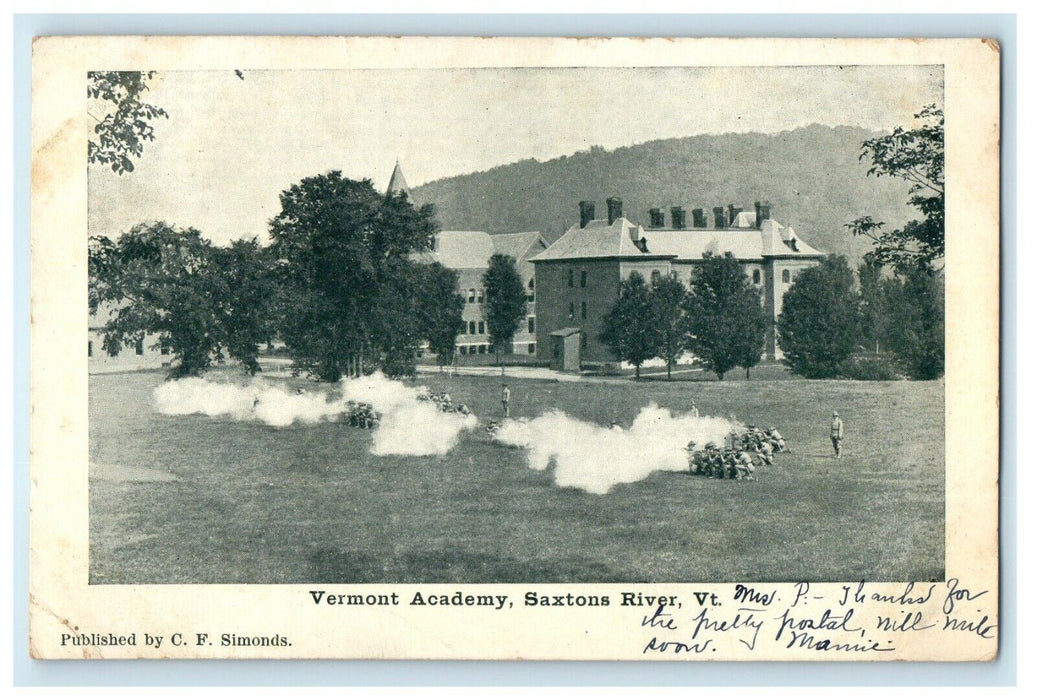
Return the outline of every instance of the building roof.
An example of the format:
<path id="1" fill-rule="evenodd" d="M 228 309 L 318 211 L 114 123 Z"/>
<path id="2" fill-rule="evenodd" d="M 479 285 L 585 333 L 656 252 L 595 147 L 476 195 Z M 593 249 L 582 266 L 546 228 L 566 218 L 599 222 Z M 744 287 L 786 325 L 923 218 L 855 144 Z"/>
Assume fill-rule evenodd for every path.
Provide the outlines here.
<path id="1" fill-rule="evenodd" d="M 583 229 L 575 225 L 544 251 L 530 259 L 535 262 L 555 260 L 624 257 L 634 257 L 641 258 L 647 256 L 634 243 L 631 236 L 631 229 L 639 240 L 644 234 L 644 230 L 621 216 L 610 225 L 606 220 L 597 219 L 590 221 Z"/>
<path id="2" fill-rule="evenodd" d="M 494 252 L 494 246 L 491 235 L 482 231 L 440 231 L 436 236 L 436 245 L 433 251 L 421 254 L 422 259 L 437 262 L 450 269 L 483 269 L 487 267 L 489 259 Z"/>
<path id="3" fill-rule="evenodd" d="M 491 236 L 494 252 L 510 256 L 519 262 L 524 261 L 527 257 L 531 248 L 540 241 L 546 249 L 546 243 L 539 232 L 532 232 L 526 232 L 503 234 L 495 234 Z"/>
<path id="4" fill-rule="evenodd" d="M 765 220 L 760 228 L 696 228 L 674 229 L 670 228 L 644 229 L 620 218 L 611 227 L 603 220 L 591 221 L 584 229 L 574 226 L 544 252 L 531 259 L 536 262 L 572 259 L 669 257 L 678 261 L 700 261 L 706 252 L 721 255 L 730 252 L 740 260 L 761 260 L 766 257 L 821 257 L 822 253 L 803 242 L 791 227 L 786 227 L 771 219 Z M 631 228 L 638 239 L 644 237 L 647 250 L 643 253 L 631 238 Z M 755 224 L 755 213 L 742 212 L 749 215 Z M 736 218 L 739 224 L 749 217 Z"/>
<path id="5" fill-rule="evenodd" d="M 399 161 L 397 161 L 394 168 L 387 191 L 387 195 L 393 195 L 402 193 L 407 194 L 409 198 L 411 193 L 402 172 Z"/>

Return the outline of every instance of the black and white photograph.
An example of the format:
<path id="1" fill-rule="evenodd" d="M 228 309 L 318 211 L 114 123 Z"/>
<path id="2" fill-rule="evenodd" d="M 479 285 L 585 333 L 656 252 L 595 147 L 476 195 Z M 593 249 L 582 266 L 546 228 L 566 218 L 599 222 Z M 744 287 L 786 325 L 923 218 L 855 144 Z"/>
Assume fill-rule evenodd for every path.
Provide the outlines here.
<path id="1" fill-rule="evenodd" d="M 945 203 L 945 126 L 954 122 L 943 61 L 779 62 L 747 49 L 759 62 L 653 66 L 650 61 L 479 65 L 272 67 L 263 60 L 190 69 L 153 63 L 101 62 L 80 75 L 84 204 L 75 277 L 85 338 L 79 362 L 86 391 L 85 585 L 97 594 L 172 585 L 302 586 L 299 604 L 354 606 L 368 614 L 392 606 L 509 609 L 627 607 L 649 628 L 707 603 L 706 593 L 643 598 L 679 584 L 739 584 L 729 613 L 762 617 L 771 588 L 750 582 L 797 582 L 796 604 L 812 584 L 855 583 L 858 597 L 898 606 L 980 598 L 960 584 L 947 542 L 965 534 L 948 525 L 958 483 L 948 467 L 948 358 L 970 338 L 949 333 L 951 261 L 954 222 Z M 846 652 L 875 657 L 895 646 L 881 631 L 855 629 L 834 584 L 832 608 L 812 622 L 770 622 L 780 648 L 806 630 L 855 631 Z M 898 600 L 864 593 L 865 582 L 913 582 Z M 996 494 L 996 444 L 982 473 Z M 920 619 L 885 623 L 885 632 L 924 627 Z M 987 643 L 982 622 L 937 623 L 962 624 Z M 520 584 L 499 597 L 482 584 Z M 667 650 L 660 635 L 645 648 Z"/>

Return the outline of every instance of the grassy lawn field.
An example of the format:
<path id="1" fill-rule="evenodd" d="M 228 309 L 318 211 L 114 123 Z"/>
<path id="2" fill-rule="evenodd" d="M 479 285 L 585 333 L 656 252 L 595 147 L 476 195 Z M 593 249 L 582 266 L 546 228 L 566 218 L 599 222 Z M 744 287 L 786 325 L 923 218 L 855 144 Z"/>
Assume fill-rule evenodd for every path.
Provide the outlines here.
<path id="1" fill-rule="evenodd" d="M 944 382 L 742 381 L 732 373 L 725 382 L 628 381 L 561 383 L 510 378 L 513 416 L 535 417 L 552 408 L 604 425 L 616 417 L 626 426 L 648 401 L 683 412 L 693 399 L 703 413 L 779 427 L 794 451 L 764 469 L 758 482 L 719 481 L 664 471 L 601 496 L 555 486 L 551 474 L 529 470 L 524 451 L 491 444 L 482 430 L 466 434 L 446 457 L 376 457 L 369 454 L 369 432 L 332 423 L 278 429 L 259 424 L 198 416 L 166 416 L 154 410 L 150 393 L 163 379 L 159 373 L 90 376 L 90 579 L 93 584 L 375 582 L 885 581 L 942 579 L 944 571 Z M 419 381 L 470 405 L 483 423 L 499 414 L 499 378 L 430 375 Z M 846 426 L 843 460 L 833 461 L 826 428 L 832 409 L 838 409 Z M 311 382 L 288 380 L 293 385 L 316 388 Z"/>

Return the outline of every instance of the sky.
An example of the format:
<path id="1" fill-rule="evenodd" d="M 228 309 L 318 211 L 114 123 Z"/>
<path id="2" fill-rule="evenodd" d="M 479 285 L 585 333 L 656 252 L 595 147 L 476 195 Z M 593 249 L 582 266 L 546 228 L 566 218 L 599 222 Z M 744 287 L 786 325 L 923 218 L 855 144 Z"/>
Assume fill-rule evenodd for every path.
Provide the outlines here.
<path id="1" fill-rule="evenodd" d="M 101 165 L 89 169 L 89 234 L 115 237 L 139 222 L 163 220 L 181 227 L 195 227 L 216 244 L 254 236 L 265 242 L 268 221 L 280 211 L 278 194 L 303 178 L 339 169 L 347 178 L 371 178 L 378 189 L 385 189 L 397 159 L 410 186 L 530 158 L 547 160 L 598 145 L 610 149 L 658 139 L 727 132 L 778 132 L 812 124 L 858 126 L 883 132 L 908 123 L 922 105 L 942 102 L 943 76 L 940 66 L 813 66 L 805 67 L 476 69 L 284 71 L 189 71 L 155 73 L 146 100 L 165 109 L 170 117 L 155 121 L 155 142 L 147 142 L 133 172 L 119 176 Z M 96 104 L 87 106 L 93 118 L 103 118 Z"/>

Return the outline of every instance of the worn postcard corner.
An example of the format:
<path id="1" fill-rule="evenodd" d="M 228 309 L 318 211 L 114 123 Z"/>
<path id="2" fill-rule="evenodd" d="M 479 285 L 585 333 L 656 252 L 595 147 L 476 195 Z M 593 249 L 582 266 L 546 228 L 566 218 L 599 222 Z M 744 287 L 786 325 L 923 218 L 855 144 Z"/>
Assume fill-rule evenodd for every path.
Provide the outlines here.
<path id="1" fill-rule="evenodd" d="M 37 38 L 33 58 L 30 645 L 33 658 L 300 658 L 980 661 L 998 655 L 999 45 L 986 39 L 881 40 L 126 37 Z"/>

